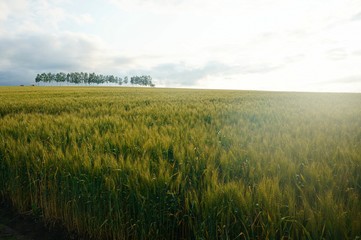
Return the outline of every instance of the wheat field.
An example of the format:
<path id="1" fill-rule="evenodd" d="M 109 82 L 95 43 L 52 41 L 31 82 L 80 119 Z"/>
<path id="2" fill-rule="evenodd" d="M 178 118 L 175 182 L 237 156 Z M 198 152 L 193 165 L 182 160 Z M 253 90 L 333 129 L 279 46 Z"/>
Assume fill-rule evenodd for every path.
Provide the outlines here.
<path id="1" fill-rule="evenodd" d="M 49 222 L 59 222 L 69 229 L 96 239 L 360 239 L 361 232 L 361 94 L 317 93 L 293 93 L 242 91 L 105 87 L 0 87 L 0 197 L 10 202 L 21 212 L 31 211 Z"/>

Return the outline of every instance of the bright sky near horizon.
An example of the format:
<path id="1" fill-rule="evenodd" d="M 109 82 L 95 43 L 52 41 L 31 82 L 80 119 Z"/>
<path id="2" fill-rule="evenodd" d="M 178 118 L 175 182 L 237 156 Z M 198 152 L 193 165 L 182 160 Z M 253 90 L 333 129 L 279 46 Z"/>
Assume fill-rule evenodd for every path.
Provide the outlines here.
<path id="1" fill-rule="evenodd" d="M 121 77 L 136 75 L 151 75 L 155 84 L 161 87 L 181 87 L 258 90 L 297 91 L 361 92 L 361 0 L 355 0 L 101 0 L 88 1 L 84 0 L 11 0 L 0 0 L 0 85 L 32 84 L 37 73 L 46 72 L 95 72 L 101 74 L 113 74 Z"/>

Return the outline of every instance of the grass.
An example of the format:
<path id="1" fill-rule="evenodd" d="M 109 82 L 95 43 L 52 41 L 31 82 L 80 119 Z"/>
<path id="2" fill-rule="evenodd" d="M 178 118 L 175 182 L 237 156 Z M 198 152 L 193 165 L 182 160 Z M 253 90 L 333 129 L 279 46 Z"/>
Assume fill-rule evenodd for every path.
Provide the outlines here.
<path id="1" fill-rule="evenodd" d="M 50 221 L 60 221 L 69 229 L 101 239 L 351 239 L 361 238 L 361 176 L 361 94 L 293 93 L 172 89 L 45 87 L 1 87 L 0 93 L 0 190 L 3 197 L 9 199 L 21 211 L 32 211 Z"/>

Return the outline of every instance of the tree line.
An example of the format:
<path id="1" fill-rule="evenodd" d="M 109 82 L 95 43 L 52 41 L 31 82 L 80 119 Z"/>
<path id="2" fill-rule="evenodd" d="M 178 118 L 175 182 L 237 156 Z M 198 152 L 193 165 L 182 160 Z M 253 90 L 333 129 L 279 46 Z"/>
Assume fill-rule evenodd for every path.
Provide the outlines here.
<path id="1" fill-rule="evenodd" d="M 154 87 L 155 86 L 152 82 L 152 78 L 148 75 L 136 76 L 132 76 L 129 81 L 128 75 L 123 78 L 116 76 L 110 75 L 106 75 L 91 73 L 78 72 L 66 73 L 60 72 L 58 73 L 45 73 L 37 74 L 35 81 L 37 83 L 43 82 L 44 83 L 50 83 L 55 82 L 60 83 L 83 84 L 116 84 L 121 85 L 129 83 L 133 85 L 148 86 Z"/>

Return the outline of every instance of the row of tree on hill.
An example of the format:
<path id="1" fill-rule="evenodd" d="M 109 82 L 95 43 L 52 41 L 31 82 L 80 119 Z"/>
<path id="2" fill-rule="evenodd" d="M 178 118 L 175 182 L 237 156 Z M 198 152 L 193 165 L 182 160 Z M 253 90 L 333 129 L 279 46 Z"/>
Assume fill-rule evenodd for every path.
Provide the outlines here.
<path id="1" fill-rule="evenodd" d="M 55 82 L 60 83 L 83 84 L 116 84 L 121 85 L 129 83 L 133 85 L 148 86 L 154 87 L 155 86 L 152 82 L 152 79 L 150 75 L 134 76 L 130 77 L 130 81 L 127 75 L 123 78 L 111 75 L 104 75 L 92 73 L 77 72 L 67 73 L 60 72 L 58 73 L 45 73 L 37 74 L 35 81 L 37 83 L 43 82 L 44 83 L 50 83 Z"/>

